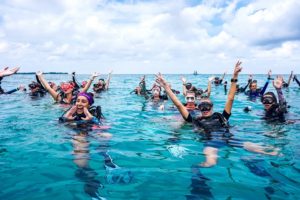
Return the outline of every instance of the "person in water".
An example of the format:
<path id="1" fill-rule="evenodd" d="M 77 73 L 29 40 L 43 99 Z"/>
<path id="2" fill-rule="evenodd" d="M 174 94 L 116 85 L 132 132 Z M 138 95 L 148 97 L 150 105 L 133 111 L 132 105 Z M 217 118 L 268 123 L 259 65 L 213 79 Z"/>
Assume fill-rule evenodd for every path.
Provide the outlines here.
<path id="1" fill-rule="evenodd" d="M 75 105 L 72 106 L 60 119 L 61 122 L 80 121 L 89 122 L 87 123 L 96 124 L 100 124 L 99 119 L 90 112 L 90 109 L 94 102 L 93 95 L 92 93 L 80 92 L 77 96 Z"/>
<path id="2" fill-rule="evenodd" d="M 93 85 L 93 91 L 96 93 L 102 93 L 100 92 L 105 91 L 109 89 L 109 86 L 112 72 L 111 70 L 108 75 L 108 77 L 106 81 L 103 79 L 102 78 L 98 80 L 98 82 Z"/>
<path id="3" fill-rule="evenodd" d="M 22 85 L 21 85 L 18 87 L 14 89 L 8 91 L 4 91 L 4 90 L 1 86 L 1 85 L 3 78 L 4 77 L 12 75 L 16 73 L 17 73 L 17 71 L 21 68 L 17 67 L 16 67 L 12 69 L 8 69 L 10 68 L 6 67 L 4 69 L 0 71 L 0 95 L 3 94 L 11 94 L 17 91 L 22 90 L 20 91 L 25 90 L 24 86 Z"/>
<path id="4" fill-rule="evenodd" d="M 248 82 L 249 84 L 249 90 L 244 93 L 250 98 L 254 98 L 263 96 L 268 86 L 269 82 L 271 79 L 271 70 L 269 70 L 268 74 L 268 78 L 263 88 L 262 89 L 257 87 L 257 82 L 256 80 L 252 80 L 252 79 Z"/>
<path id="5" fill-rule="evenodd" d="M 289 77 L 288 82 L 285 82 L 283 79 L 283 83 L 282 87 L 284 88 L 288 88 L 293 77 L 293 71 L 291 71 L 291 73 Z"/>
<path id="6" fill-rule="evenodd" d="M 220 79 L 220 77 L 214 77 L 213 83 L 217 86 L 222 84 L 223 81 L 226 74 L 226 73 L 225 71 L 223 75 Z"/>
<path id="7" fill-rule="evenodd" d="M 197 109 L 196 98 L 195 92 L 191 91 L 187 91 L 185 98 L 186 102 L 186 103 L 183 104 L 186 108 L 188 111 L 192 111 L 196 109 Z"/>
<path id="8" fill-rule="evenodd" d="M 285 115 L 287 112 L 287 104 L 283 94 L 282 89 L 284 83 L 283 78 L 282 76 L 278 76 L 276 80 L 273 81 L 273 85 L 276 90 L 278 98 L 279 101 L 278 102 L 276 96 L 273 92 L 269 92 L 265 93 L 261 99 L 262 103 L 264 106 L 265 111 L 265 115 L 264 118 L 269 121 L 279 121 L 284 122 L 285 120 Z"/>
<path id="9" fill-rule="evenodd" d="M 78 92 L 77 91 L 75 96 L 74 84 L 70 83 L 62 83 L 60 86 L 62 92 L 59 93 L 59 92 L 50 87 L 50 86 L 43 76 L 42 72 L 37 72 L 38 79 L 39 79 L 44 87 L 50 94 L 56 102 L 58 102 L 62 104 L 74 104 L 75 99 Z M 95 78 L 96 77 L 98 76 L 98 73 L 94 72 L 86 85 L 80 92 L 87 92 L 87 91 Z"/>
<path id="10" fill-rule="evenodd" d="M 198 89 L 191 84 L 193 83 L 187 83 L 187 81 L 185 77 L 183 77 L 181 78 L 183 86 L 182 88 L 183 90 L 183 95 L 186 96 L 187 92 L 187 91 L 191 91 L 196 92 L 197 90 Z"/>
<path id="11" fill-rule="evenodd" d="M 147 99 L 149 98 L 148 95 L 152 93 L 150 92 L 146 89 L 145 75 L 141 77 L 140 80 L 139 84 L 134 90 L 130 92 L 130 94 L 134 93 L 139 96 L 143 96 Z"/>
<path id="12" fill-rule="evenodd" d="M 213 103 L 208 99 L 202 99 L 201 103 L 197 106 L 201 113 L 201 116 L 192 117 L 186 108 L 177 98 L 175 94 L 168 87 L 167 83 L 161 74 L 157 74 L 157 83 L 165 89 L 168 95 L 175 105 L 181 114 L 185 121 L 192 123 L 199 129 L 203 130 L 204 134 L 209 137 L 212 143 L 220 138 L 225 141 L 226 145 L 231 136 L 228 129 L 229 129 L 228 120 L 231 114 L 232 107 L 236 91 L 236 84 L 238 80 L 238 75 L 241 70 L 241 63 L 239 60 L 236 64 L 231 82 L 231 86 L 229 92 L 228 97 L 223 113 L 213 112 Z M 217 159 L 218 145 L 211 145 L 208 142 L 208 146 L 205 147 L 203 151 L 206 158 L 205 162 L 200 165 L 203 167 L 211 167 L 217 163 Z M 250 151 L 267 154 L 273 155 L 277 155 L 277 152 L 265 152 L 263 147 L 257 145 L 249 142 L 242 142 L 241 146 Z M 218 144 L 221 141 L 217 141 Z"/>

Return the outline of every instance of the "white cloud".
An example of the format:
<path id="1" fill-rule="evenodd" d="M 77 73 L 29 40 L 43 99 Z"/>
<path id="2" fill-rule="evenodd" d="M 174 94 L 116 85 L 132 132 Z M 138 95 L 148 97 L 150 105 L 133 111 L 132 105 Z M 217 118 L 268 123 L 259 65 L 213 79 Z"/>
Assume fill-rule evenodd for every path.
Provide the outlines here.
<path id="1" fill-rule="evenodd" d="M 186 1 L 144 1 L 126 2 L 89 0 L 85 1 L 73 0 L 54 1 L 15 0 L 3 2 L 0 6 L 0 57 L 4 65 L 16 61 L 23 64 L 23 71 L 35 71 L 39 67 L 43 67 L 45 72 L 50 66 L 52 70 L 62 70 L 61 66 L 65 66 L 65 71 L 76 71 L 81 72 L 94 71 L 94 66 L 100 66 L 104 70 L 108 70 L 108 66 L 114 66 L 116 73 L 125 72 L 124 67 L 129 69 L 128 73 L 134 73 L 155 72 L 162 69 L 170 73 L 190 73 L 194 66 L 227 66 L 239 58 L 245 59 L 255 67 L 255 58 L 261 62 L 271 62 L 270 57 L 275 55 L 282 62 L 299 61 L 296 55 L 299 51 L 299 32 L 299 4 L 296 0 L 276 1 L 257 0 L 240 7 L 240 0 L 226 1 L 204 1 L 200 4 L 192 6 Z M 203 68 L 204 72 L 218 69 Z M 84 70 L 80 66 L 85 66 Z"/>

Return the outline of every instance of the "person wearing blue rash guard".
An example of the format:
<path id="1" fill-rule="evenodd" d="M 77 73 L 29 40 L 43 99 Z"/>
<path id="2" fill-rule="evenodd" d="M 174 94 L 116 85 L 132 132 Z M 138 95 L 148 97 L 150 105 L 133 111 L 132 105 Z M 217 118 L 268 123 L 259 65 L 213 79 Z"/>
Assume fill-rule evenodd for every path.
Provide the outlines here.
<path id="1" fill-rule="evenodd" d="M 271 70 L 269 70 L 268 74 L 268 78 L 263 88 L 261 89 L 262 88 L 257 88 L 257 81 L 255 80 L 251 80 L 249 83 L 248 81 L 249 85 L 249 90 L 244 93 L 251 98 L 254 98 L 263 96 L 268 86 L 269 82 L 271 79 Z"/>

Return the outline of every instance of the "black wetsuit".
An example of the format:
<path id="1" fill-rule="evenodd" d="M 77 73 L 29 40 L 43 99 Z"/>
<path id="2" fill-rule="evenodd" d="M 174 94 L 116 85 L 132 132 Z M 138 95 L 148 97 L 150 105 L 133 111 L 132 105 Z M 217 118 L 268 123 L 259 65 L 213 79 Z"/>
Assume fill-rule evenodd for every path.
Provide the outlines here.
<path id="1" fill-rule="evenodd" d="M 228 120 L 230 116 L 230 114 L 229 114 L 224 110 L 222 114 L 217 112 L 213 113 L 214 114 L 207 118 L 201 117 L 193 118 L 191 114 L 190 113 L 188 117 L 185 121 L 190 122 L 198 129 L 203 131 L 201 131 L 203 137 L 206 141 L 205 140 L 204 146 L 215 147 L 213 148 L 218 148 L 229 145 L 231 146 L 240 147 L 242 146 L 242 142 L 232 137 L 233 136 L 229 131 L 229 127 Z"/>
<path id="2" fill-rule="evenodd" d="M 285 102 L 281 104 L 279 104 L 277 103 L 273 105 L 272 106 L 269 110 L 266 110 L 264 118 L 265 119 L 270 122 L 276 121 L 283 122 L 285 121 L 285 115 L 287 112 L 287 107 Z"/>

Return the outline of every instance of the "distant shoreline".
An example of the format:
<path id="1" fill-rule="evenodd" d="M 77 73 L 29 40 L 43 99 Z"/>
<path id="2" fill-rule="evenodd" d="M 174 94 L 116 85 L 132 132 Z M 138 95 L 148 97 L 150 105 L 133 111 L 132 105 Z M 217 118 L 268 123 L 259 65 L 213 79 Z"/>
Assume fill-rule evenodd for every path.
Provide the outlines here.
<path id="1" fill-rule="evenodd" d="M 43 72 L 43 74 L 69 74 L 66 72 Z M 19 73 L 15 73 L 18 74 L 37 74 L 34 72 L 17 72 Z"/>

